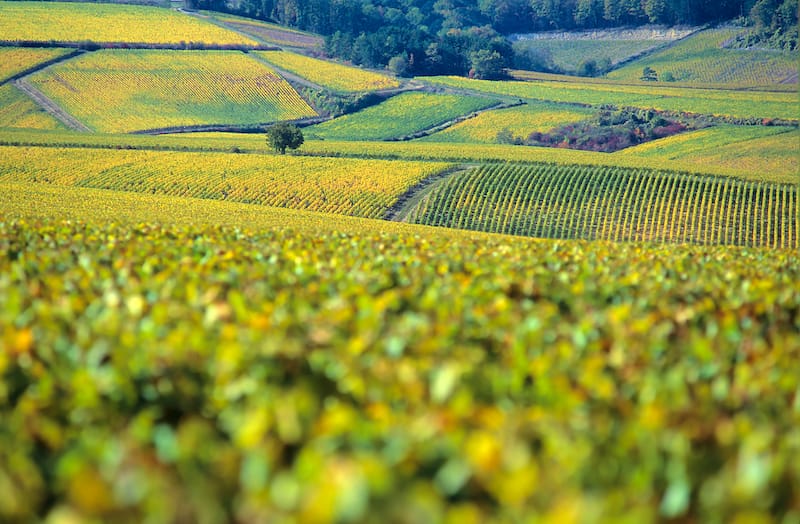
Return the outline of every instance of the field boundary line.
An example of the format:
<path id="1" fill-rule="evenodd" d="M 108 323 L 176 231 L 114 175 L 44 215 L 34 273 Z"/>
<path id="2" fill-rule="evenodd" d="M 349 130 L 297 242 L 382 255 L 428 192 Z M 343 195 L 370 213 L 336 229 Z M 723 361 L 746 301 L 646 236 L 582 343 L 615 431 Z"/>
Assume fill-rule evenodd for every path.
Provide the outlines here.
<path id="1" fill-rule="evenodd" d="M 48 97 L 29 83 L 23 77 L 13 81 L 13 85 L 22 91 L 32 99 L 49 114 L 71 129 L 83 132 L 92 132 L 92 129 L 87 126 L 69 113 L 54 101 Z"/>
<path id="2" fill-rule="evenodd" d="M 264 133 L 267 128 L 277 123 L 277 121 L 252 124 L 238 126 L 229 124 L 205 124 L 156 128 L 132 131 L 128 134 L 141 135 L 153 135 L 183 133 L 217 132 L 260 133 Z M 286 120 L 280 121 L 291 123 L 301 127 L 313 125 L 329 120 L 331 117 L 321 116 L 290 120 Z"/>
<path id="3" fill-rule="evenodd" d="M 1 86 L 33 74 L 39 71 L 56 64 L 76 57 L 87 51 L 80 49 L 76 49 L 65 54 L 40 63 L 0 81 L 0 86 Z"/>
<path id="4" fill-rule="evenodd" d="M 256 45 L 220 44 L 200 42 L 168 43 L 130 42 L 110 41 L 101 42 L 89 41 L 51 41 L 29 40 L 0 40 L 0 47 L 43 48 L 71 48 L 92 51 L 103 49 L 121 49 L 125 50 L 134 49 L 157 50 L 192 51 L 276 51 L 282 50 L 279 46 L 262 44 Z"/>
<path id="5" fill-rule="evenodd" d="M 428 136 L 434 134 L 464 121 L 474 118 L 483 113 L 490 111 L 509 108 L 518 106 L 525 105 L 525 101 L 507 102 L 500 101 L 491 106 L 476 110 L 464 115 L 459 116 L 446 121 L 416 132 L 412 134 L 399 137 L 384 139 L 383 141 L 389 142 L 408 141 Z"/>

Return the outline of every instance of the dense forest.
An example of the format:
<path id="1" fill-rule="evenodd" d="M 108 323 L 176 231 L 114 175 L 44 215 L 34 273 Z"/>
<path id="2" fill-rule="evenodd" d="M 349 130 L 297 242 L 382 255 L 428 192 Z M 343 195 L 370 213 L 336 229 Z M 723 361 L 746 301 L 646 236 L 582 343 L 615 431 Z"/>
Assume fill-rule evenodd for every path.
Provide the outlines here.
<path id="1" fill-rule="evenodd" d="M 765 43 L 796 50 L 798 7 L 798 0 L 583 0 L 186 0 L 190 7 L 232 12 L 326 35 L 326 53 L 369 67 L 388 66 L 398 74 L 454 74 L 490 78 L 502 75 L 503 68 L 513 66 L 513 49 L 504 35 L 519 32 L 603 28 L 646 24 L 695 25 L 738 19 L 754 25 L 754 37 L 748 44 Z"/>

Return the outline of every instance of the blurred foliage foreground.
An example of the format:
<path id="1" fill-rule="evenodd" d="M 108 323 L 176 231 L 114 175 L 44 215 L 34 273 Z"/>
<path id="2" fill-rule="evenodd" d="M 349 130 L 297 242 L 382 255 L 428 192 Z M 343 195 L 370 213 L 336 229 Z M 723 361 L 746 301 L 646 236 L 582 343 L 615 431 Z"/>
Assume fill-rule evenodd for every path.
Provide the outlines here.
<path id="1" fill-rule="evenodd" d="M 0 229 L 0 521 L 93 522 L 640 522 L 674 518 L 691 522 L 798 522 L 800 515 L 800 262 L 794 252 L 704 247 L 538 241 L 489 236 L 402 232 L 301 233 L 280 230 L 252 233 L 229 227 L 90 224 L 60 221 L 4 219 Z"/>

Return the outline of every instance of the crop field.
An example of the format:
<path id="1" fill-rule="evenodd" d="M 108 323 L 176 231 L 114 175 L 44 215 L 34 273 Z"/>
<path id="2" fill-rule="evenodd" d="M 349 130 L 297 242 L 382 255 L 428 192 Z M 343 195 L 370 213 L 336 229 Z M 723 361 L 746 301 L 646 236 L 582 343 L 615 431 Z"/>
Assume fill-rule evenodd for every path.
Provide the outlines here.
<path id="1" fill-rule="evenodd" d="M 601 40 L 585 39 L 541 39 L 531 40 L 516 40 L 513 45 L 516 54 L 531 54 L 564 72 L 577 72 L 583 63 L 592 60 L 597 64 L 607 63 L 613 65 L 642 53 L 665 45 L 668 42 L 661 40 L 637 40 L 605 39 Z"/>
<path id="2" fill-rule="evenodd" d="M 28 182 L 224 200 L 377 218 L 381 217 L 403 192 L 421 180 L 450 167 L 446 163 L 300 157 L 261 155 L 143 151 L 130 151 L 25 147 L 0 147 L 0 180 L 8 182 Z"/>
<path id="3" fill-rule="evenodd" d="M 455 162 L 550 163 L 573 165 L 604 166 L 611 164 L 624 167 L 679 171 L 735 177 L 739 179 L 792 184 L 797 182 L 796 132 L 774 127 L 732 127 L 728 133 L 725 126 L 698 131 L 698 148 L 691 145 L 690 134 L 683 134 L 664 140 L 620 151 L 612 154 L 554 148 L 489 144 L 444 142 L 440 143 L 418 140 L 399 142 L 308 140 L 292 155 Z M 77 133 L 73 131 L 46 131 L 0 128 L 0 145 L 58 146 L 121 149 L 138 149 L 262 153 L 271 153 L 262 134 L 245 133 L 197 133 L 150 136 Z M 732 161 L 718 151 L 733 151 L 740 160 Z M 659 149 L 663 141 L 664 151 Z"/>
<path id="4" fill-rule="evenodd" d="M 584 119 L 593 114 L 592 110 L 585 108 L 539 102 L 531 102 L 524 105 L 502 109 L 487 111 L 422 139 L 426 141 L 441 142 L 488 143 L 497 143 L 497 135 L 500 130 L 507 129 L 516 137 L 527 138 L 529 134 L 535 131 L 546 132 L 556 127 Z"/>
<path id="5" fill-rule="evenodd" d="M 759 179 L 774 182 L 797 183 L 800 172 L 800 132 L 795 128 L 785 128 L 754 126 L 717 126 L 666 138 L 616 152 L 614 156 L 635 156 L 667 160 L 678 160 L 682 163 L 693 163 L 699 166 L 727 166 L 751 173 L 761 173 Z"/>
<path id="6" fill-rule="evenodd" d="M 258 42 L 205 21 L 167 9 L 141 6 L 88 3 L 36 2 L 17 2 L 1 1 L 0 6 L 0 40 L 7 41 L 74 42 L 91 41 L 99 43 L 117 42 L 170 44 L 193 43 L 257 46 Z"/>
<path id="7" fill-rule="evenodd" d="M 48 114 L 33 101 L 12 84 L 0 85 L 0 128 L 54 129 L 64 129 L 63 124 Z"/>
<path id="8" fill-rule="evenodd" d="M 254 53 L 280 68 L 293 73 L 323 87 L 340 92 L 355 92 L 387 89 L 399 87 L 399 82 L 394 78 L 381 74 L 325 60 L 317 59 L 286 51 L 265 51 Z"/>
<path id="9" fill-rule="evenodd" d="M 797 120 L 797 92 L 760 92 L 713 89 L 694 90 L 677 87 L 669 87 L 662 85 L 617 85 L 605 83 L 585 83 L 577 79 L 565 77 L 565 81 L 549 81 L 530 82 L 514 81 L 502 82 L 466 79 L 459 77 L 426 77 L 425 80 L 432 83 L 490 94 L 509 96 L 527 99 L 594 105 L 610 104 L 614 105 L 680 111 L 702 114 L 758 119 L 765 118 Z"/>
<path id="10" fill-rule="evenodd" d="M 67 54 L 72 51 L 68 49 L 50 48 L 0 48 L 0 83 L 37 65 Z"/>
<path id="11" fill-rule="evenodd" d="M 489 522 L 534 519 L 640 522 L 679 517 L 704 522 L 770 517 L 792 511 L 800 481 L 796 376 L 800 373 L 800 337 L 796 313 L 800 308 L 800 262 L 792 250 L 542 241 L 388 225 L 228 203 L 0 182 L 0 317 L 2 324 L 0 431 L 0 518 L 7 521 L 62 516 L 121 522 L 196 520 L 258 521 L 279 518 L 321 522 L 361 521 Z M 255 213 L 288 227 L 259 226 Z M 206 225 L 214 214 L 231 226 Z"/>
<path id="12" fill-rule="evenodd" d="M 797 78 L 798 68 L 797 57 L 794 53 L 769 50 L 756 50 L 726 49 L 722 47 L 725 42 L 746 30 L 742 29 L 710 29 L 692 36 L 674 45 L 607 74 L 609 79 L 629 81 L 638 80 L 644 67 L 650 67 L 657 72 L 661 84 L 669 78 L 675 81 L 688 84 L 706 85 L 711 84 L 731 84 L 735 86 L 753 86 L 778 84 L 790 78 Z"/>
<path id="13" fill-rule="evenodd" d="M 318 49 L 323 47 L 324 39 L 318 35 L 296 30 L 282 26 L 251 19 L 215 12 L 203 12 L 207 16 L 222 23 L 226 26 L 271 44 L 290 47 L 308 49 Z"/>
<path id="14" fill-rule="evenodd" d="M 307 128 L 309 138 L 321 138 L 327 140 L 387 140 L 405 137 L 436 126 L 472 112 L 495 105 L 497 101 L 489 98 L 412 92 L 394 96 L 378 105 L 319 124 Z"/>
<path id="15" fill-rule="evenodd" d="M 208 124 L 252 125 L 280 120 L 316 116 L 315 112 L 285 80 L 264 64 L 237 51 L 101 50 L 48 68 L 29 77 L 31 83 L 85 124 L 100 132 L 126 132 L 149 129 Z"/>
<path id="16" fill-rule="evenodd" d="M 797 184 L 773 184 L 677 173 L 626 169 L 615 167 L 574 167 L 543 164 L 539 166 L 498 165 L 481 167 L 453 176 L 431 191 L 413 211 L 407 220 L 414 223 L 547 238 L 571 238 L 634 241 L 740 245 L 800 249 L 800 197 Z"/>

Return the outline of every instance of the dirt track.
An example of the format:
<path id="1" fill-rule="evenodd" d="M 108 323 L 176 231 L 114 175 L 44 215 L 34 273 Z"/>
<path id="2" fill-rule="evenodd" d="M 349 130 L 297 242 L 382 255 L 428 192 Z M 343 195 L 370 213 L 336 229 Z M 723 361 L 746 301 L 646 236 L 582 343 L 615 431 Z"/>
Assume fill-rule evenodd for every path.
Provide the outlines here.
<path id="1" fill-rule="evenodd" d="M 63 123 L 71 129 L 84 132 L 93 132 L 90 128 L 78 120 L 68 113 L 52 100 L 38 90 L 23 79 L 18 79 L 13 82 L 16 87 L 28 95 L 48 113 Z"/>

